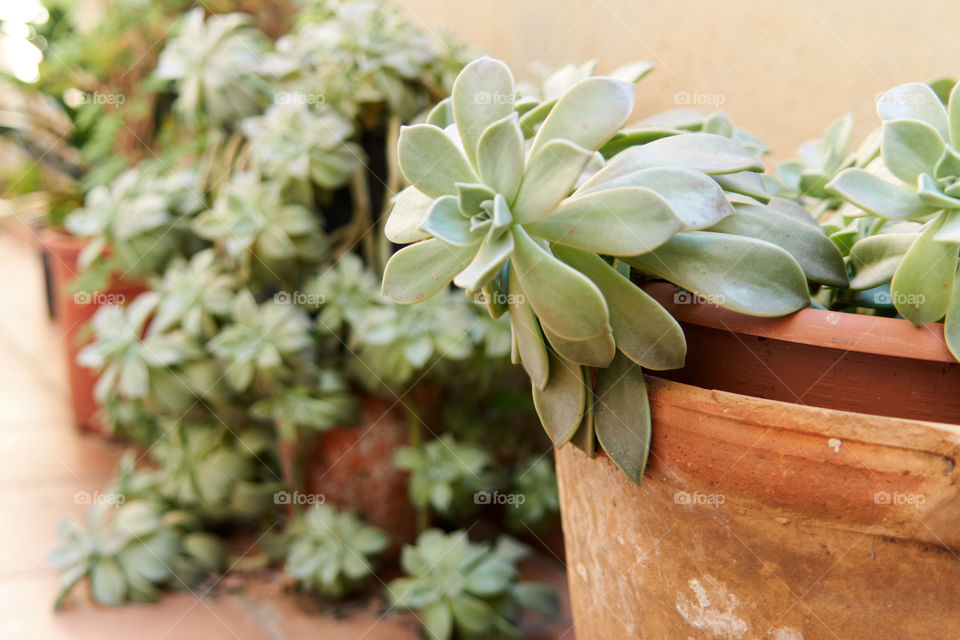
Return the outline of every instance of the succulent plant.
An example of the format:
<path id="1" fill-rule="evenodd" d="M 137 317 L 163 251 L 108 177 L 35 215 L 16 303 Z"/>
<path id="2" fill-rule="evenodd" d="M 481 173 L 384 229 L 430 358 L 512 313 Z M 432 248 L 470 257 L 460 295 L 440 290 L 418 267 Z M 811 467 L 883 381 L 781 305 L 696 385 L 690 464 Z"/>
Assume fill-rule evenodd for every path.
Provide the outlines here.
<path id="1" fill-rule="evenodd" d="M 501 537 L 493 548 L 488 543 L 470 543 L 464 530 L 448 534 L 436 529 L 429 529 L 420 535 L 415 546 L 405 546 L 402 552 L 401 565 L 407 576 L 390 582 L 387 589 L 391 605 L 396 608 L 415 610 L 431 640 L 447 640 L 451 638 L 522 638 L 513 624 L 521 608 L 528 608 L 546 617 L 556 616 L 557 606 L 555 594 L 545 585 L 518 582 L 517 561 L 527 554 L 527 548 L 506 537 Z"/>
<path id="2" fill-rule="evenodd" d="M 622 128 L 633 108 L 633 85 L 612 78 L 592 77 L 578 82 L 551 105 L 529 141 L 524 138 L 511 71 L 500 61 L 482 58 L 469 64 L 455 81 L 449 111 L 455 123 L 444 129 L 428 123 L 404 128 L 399 139 L 399 164 L 411 185 L 398 196 L 384 230 L 392 241 L 408 245 L 391 258 L 384 273 L 383 294 L 398 303 L 420 303 L 452 283 L 470 293 L 483 292 L 492 316 L 510 310 L 515 361 L 523 364 L 533 383 L 534 400 L 543 425 L 557 447 L 569 441 L 583 424 L 586 441 L 592 442 L 593 428 L 610 457 L 637 482 L 646 463 L 650 423 L 642 367 L 658 370 L 682 366 L 685 353 L 684 333 L 670 315 L 627 277 L 627 265 L 718 300 L 730 309 L 762 316 L 782 315 L 806 306 L 810 301 L 804 271 L 788 251 L 766 241 L 775 235 L 764 215 L 778 217 L 796 231 L 793 247 L 809 251 L 812 270 L 823 246 L 833 253 L 845 283 L 841 256 L 814 223 L 801 223 L 748 198 L 737 201 L 760 211 L 737 212 L 714 177 L 763 170 L 755 155 L 731 139 L 711 133 L 682 133 L 626 148 L 607 162 L 597 151 Z M 595 393 L 603 401 L 594 412 L 588 366 L 600 367 Z"/>
<path id="3" fill-rule="evenodd" d="M 410 472 L 410 497 L 414 505 L 420 508 L 429 508 L 438 514 L 447 518 L 459 518 L 476 510 L 475 493 L 489 488 L 493 460 L 488 452 L 474 445 L 458 443 L 450 433 L 444 435 L 419 447 L 403 447 L 396 450 L 394 456 L 394 466 Z"/>
<path id="4" fill-rule="evenodd" d="M 282 196 L 282 184 L 275 181 L 264 182 L 254 173 L 244 172 L 234 175 L 222 194 L 216 199 L 212 208 L 196 217 L 194 228 L 200 236 L 220 243 L 228 255 L 239 260 L 241 265 L 269 269 L 298 258 L 313 262 L 324 255 L 326 241 L 313 214 L 304 206 L 285 202 Z"/>
<path id="5" fill-rule="evenodd" d="M 340 374 L 330 369 L 319 372 L 317 383 L 313 385 L 298 385 L 284 389 L 252 405 L 250 411 L 252 416 L 273 420 L 281 437 L 289 441 L 294 441 L 298 426 L 320 432 L 353 422 L 357 409 L 357 400 Z"/>
<path id="6" fill-rule="evenodd" d="M 97 311 L 91 323 L 95 340 L 78 353 L 78 364 L 92 368 L 100 373 L 94 392 L 101 404 L 114 392 L 125 398 L 143 398 L 149 395 L 158 396 L 158 388 L 168 389 L 186 381 L 183 374 L 173 368 L 200 356 L 203 352 L 193 339 L 182 331 L 161 332 L 145 329 L 154 309 L 154 299 L 141 295 L 125 308 L 114 305 L 104 306 Z M 176 406 L 182 406 L 183 400 L 179 396 L 162 398 Z"/>
<path id="7" fill-rule="evenodd" d="M 284 365 L 296 364 L 305 358 L 306 352 L 312 345 L 308 319 L 305 313 L 295 306 L 276 302 L 271 300 L 258 305 L 249 291 L 241 290 L 234 299 L 232 306 L 232 321 L 209 341 L 209 351 L 224 363 L 226 380 L 236 391 L 243 391 L 256 382 L 268 390 L 290 373 Z"/>
<path id="8" fill-rule="evenodd" d="M 882 122 L 880 156 L 865 168 L 852 167 L 844 170 L 827 185 L 827 190 L 862 210 L 885 220 L 921 222 L 923 226 L 919 235 L 892 233 L 869 236 L 858 241 L 850 251 L 850 261 L 855 273 L 854 281 L 859 288 L 890 282 L 890 299 L 898 312 L 918 326 L 944 319 L 947 345 L 956 357 L 960 352 L 960 319 L 957 270 L 960 247 L 960 89 L 953 87 L 946 106 L 935 91 L 925 84 L 911 83 L 892 88 L 878 101 L 877 110 Z"/>
<path id="9" fill-rule="evenodd" d="M 59 571 L 60 592 L 54 605 L 59 607 L 65 597 L 79 581 L 86 577 L 90 580 L 92 598 L 102 605 L 118 605 L 127 600 L 138 602 L 151 602 L 158 599 L 162 584 L 190 587 L 209 573 L 223 570 L 225 554 L 219 539 L 209 533 L 184 531 L 175 524 L 181 517 L 178 512 L 166 512 L 157 504 L 139 501 L 128 501 L 118 505 L 101 502 L 93 505 L 87 514 L 85 527 L 72 520 L 64 520 L 59 533 L 60 545 L 51 554 L 50 561 Z"/>
<path id="10" fill-rule="evenodd" d="M 261 115 L 248 118 L 242 122 L 242 128 L 251 145 L 252 150 L 267 175 L 283 180 L 310 181 L 326 189 L 334 189 L 344 185 L 352 174 L 363 166 L 365 157 L 362 148 L 349 140 L 354 131 L 352 123 L 331 109 L 314 110 L 304 103 L 273 104 Z"/>
<path id="11" fill-rule="evenodd" d="M 513 473 L 511 489 L 516 498 L 508 503 L 506 509 L 506 521 L 509 528 L 518 533 L 536 532 L 557 521 L 560 508 L 556 471 L 552 460 L 549 456 L 537 455 L 518 462 Z"/>
<path id="12" fill-rule="evenodd" d="M 286 557 L 285 572 L 295 578 L 303 588 L 328 597 L 339 598 L 354 592 L 361 587 L 372 574 L 378 557 L 386 548 L 390 538 L 385 531 L 364 523 L 352 513 L 339 511 L 331 505 L 316 504 L 297 515 L 288 530 L 289 546 Z"/>
<path id="13" fill-rule="evenodd" d="M 217 127 L 228 127 L 242 118 L 259 112 L 266 101 L 269 90 L 259 71 L 268 41 L 261 33 L 249 25 L 249 17 L 239 13 L 209 16 L 205 21 L 203 8 L 197 6 L 183 16 L 177 35 L 169 40 L 160 55 L 155 73 L 157 79 L 174 82 L 177 95 L 174 110 L 190 125 L 196 127 L 209 123 Z"/>
<path id="14" fill-rule="evenodd" d="M 347 253 L 308 282 L 305 292 L 309 298 L 322 301 L 317 319 L 318 326 L 324 331 L 335 334 L 340 333 L 346 325 L 360 320 L 371 309 L 382 304 L 379 294 L 379 283 L 377 278 L 355 254 Z"/>
<path id="15" fill-rule="evenodd" d="M 234 518 L 244 519 L 262 515 L 274 507 L 273 494 L 282 487 L 275 469 L 269 437 L 261 431 L 249 430 L 237 436 L 223 425 L 187 423 L 176 422 L 166 428 L 164 435 L 154 445 L 149 454 L 157 466 L 156 493 L 171 504 L 212 521 Z"/>

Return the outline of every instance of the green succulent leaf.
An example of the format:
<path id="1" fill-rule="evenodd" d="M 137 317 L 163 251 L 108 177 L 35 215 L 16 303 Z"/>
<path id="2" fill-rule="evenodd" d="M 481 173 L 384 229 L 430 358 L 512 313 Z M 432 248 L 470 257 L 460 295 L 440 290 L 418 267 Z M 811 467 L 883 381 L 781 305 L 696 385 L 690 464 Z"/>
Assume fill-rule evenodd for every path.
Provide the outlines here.
<path id="1" fill-rule="evenodd" d="M 533 310 L 527 301 L 526 296 L 519 282 L 515 269 L 511 267 L 509 282 L 509 290 L 508 301 L 512 331 L 517 348 L 521 363 L 536 388 L 543 390 L 547 383 L 549 371 L 549 359 L 543 335 Z"/>
<path id="2" fill-rule="evenodd" d="M 566 443 L 575 433 L 583 418 L 588 387 L 584 375 L 583 368 L 579 365 L 567 362 L 558 356 L 551 354 L 549 359 L 550 367 L 550 375 L 546 386 L 541 390 L 533 386 L 533 398 L 535 407 L 542 424 L 555 447 L 559 447 Z"/>
<path id="3" fill-rule="evenodd" d="M 909 187 L 889 182 L 865 170 L 857 168 L 848 168 L 841 172 L 826 186 L 827 190 L 862 209 L 883 218 L 894 219 L 913 219 L 923 217 L 935 212 L 936 208 L 932 207 L 926 203 Z"/>
<path id="4" fill-rule="evenodd" d="M 432 296 L 449 284 L 457 274 L 470 263 L 477 251 L 476 244 L 465 247 L 454 247 L 436 239 L 429 239 L 408 246 L 395 253 L 387 263 L 383 277 L 382 294 L 389 299 L 402 304 L 409 304 L 422 301 Z"/>
<path id="5" fill-rule="evenodd" d="M 542 149 L 553 140 L 565 140 L 592 151 L 598 149 L 618 131 L 623 127 L 633 110 L 635 88 L 632 84 L 602 77 L 593 77 L 582 80 L 563 95 L 547 116 L 534 139 L 531 155 Z"/>
<path id="6" fill-rule="evenodd" d="M 530 157 L 515 200 L 511 208 L 515 222 L 523 224 L 535 221 L 550 213 L 572 190 L 578 178 L 592 156 L 592 152 L 565 140 L 552 140 Z"/>
<path id="7" fill-rule="evenodd" d="M 583 340 L 568 340 L 554 334 L 548 328 L 544 327 L 544 335 L 556 353 L 566 361 L 592 367 L 606 367 L 613 359 L 616 349 L 613 333 L 600 334 Z"/>
<path id="8" fill-rule="evenodd" d="M 488 57 L 482 57 L 468 64 L 457 77 L 452 90 L 452 108 L 457 126 L 467 157 L 474 166 L 478 166 L 477 159 L 478 142 L 486 129 L 495 122 L 513 114 L 515 90 L 513 77 L 509 68 L 501 61 Z"/>
<path id="9" fill-rule="evenodd" d="M 954 148 L 960 148 L 960 82 L 952 88 L 950 95 L 948 105 L 949 133 L 949 140 Z"/>
<path id="10" fill-rule="evenodd" d="M 483 239 L 475 256 L 469 265 L 454 278 L 454 284 L 468 291 L 477 291 L 497 275 L 514 251 L 514 236 L 507 230 L 492 229 Z"/>
<path id="11" fill-rule="evenodd" d="M 122 604 L 127 594 L 127 582 L 120 564 L 112 559 L 106 558 L 95 561 L 90 574 L 92 593 L 97 602 L 105 605 L 116 606 Z"/>
<path id="12" fill-rule="evenodd" d="M 516 274 L 529 302 L 543 325 L 559 336 L 572 340 L 581 340 L 610 332 L 607 306 L 599 289 L 587 278 L 574 269 L 557 260 L 545 249 L 538 244 L 520 227 L 515 227 L 513 231 L 515 242 L 513 261 Z"/>
<path id="13" fill-rule="evenodd" d="M 909 185 L 916 184 L 920 175 L 925 173 L 932 174 L 945 149 L 945 142 L 936 129 L 923 122 L 915 120 L 892 120 L 883 123 L 881 147 L 883 162 L 893 175 Z"/>
<path id="14" fill-rule="evenodd" d="M 960 243 L 960 210 L 951 210 L 941 214 L 943 218 L 942 225 L 934 238 L 937 242 Z"/>
<path id="15" fill-rule="evenodd" d="M 386 222 L 384 230 L 385 234 L 390 241 L 399 244 L 408 244 L 429 238 L 429 234 L 420 230 L 420 226 L 426 220 L 435 200 L 424 194 L 411 185 L 402 191 L 395 198 L 393 207 Z"/>
<path id="16" fill-rule="evenodd" d="M 552 213 L 524 227 L 530 234 L 561 244 L 611 255 L 634 255 L 648 252 L 661 245 L 684 226 L 684 222 L 678 217 L 667 201 L 654 191 L 645 187 L 627 186 L 590 192 L 566 199 Z"/>
<path id="17" fill-rule="evenodd" d="M 477 183 L 479 179 L 464 156 L 442 129 L 429 125 L 423 124 L 404 127 L 401 131 L 398 144 L 399 164 L 404 175 L 410 183 L 425 195 L 435 198 L 456 193 L 456 183 Z"/>
<path id="18" fill-rule="evenodd" d="M 849 259 L 855 275 L 850 282 L 850 288 L 856 290 L 869 289 L 890 281 L 904 256 L 917 238 L 917 234 L 899 233 L 886 233 L 863 238 L 855 243 L 851 249 Z"/>
<path id="19" fill-rule="evenodd" d="M 960 359 L 960 278 L 955 278 L 952 287 L 950 304 L 947 309 L 944 321 L 944 335 L 948 348 L 955 358 Z"/>
<path id="20" fill-rule="evenodd" d="M 641 270 L 673 282 L 690 291 L 707 297 L 720 306 L 742 313 L 764 317 L 774 317 L 788 314 L 808 306 L 810 300 L 804 273 L 798 263 L 784 249 L 763 240 L 713 232 L 681 232 L 658 249 L 645 255 L 624 258 L 625 262 Z"/>
<path id="21" fill-rule="evenodd" d="M 478 171 L 483 182 L 502 194 L 508 202 L 512 202 L 517 194 L 523 174 L 524 160 L 524 140 L 516 114 L 512 114 L 492 124 L 483 132 L 478 143 L 477 162 Z"/>
<path id="22" fill-rule="evenodd" d="M 960 209 L 960 199 L 954 198 L 946 195 L 929 175 L 925 174 L 921 174 L 918 179 L 917 184 L 917 195 L 923 202 L 932 207 L 948 209 Z"/>
<path id="23" fill-rule="evenodd" d="M 617 466 L 635 483 L 640 484 L 649 454 L 651 434 L 651 416 L 645 380 L 642 368 L 623 355 L 618 355 L 609 367 L 600 371 L 597 377 L 595 420 L 596 435 L 604 450 Z"/>
<path id="24" fill-rule="evenodd" d="M 891 281 L 891 295 L 894 305 L 899 313 L 918 326 L 937 321 L 944 317 L 950 302 L 957 271 L 959 243 L 936 242 L 935 236 L 942 226 L 944 220 L 942 216 L 926 227 L 904 256 Z"/>
<path id="25" fill-rule="evenodd" d="M 617 348 L 633 361 L 656 371 L 683 367 L 686 351 L 686 345 L 682 329 L 675 319 L 655 300 L 596 255 L 558 246 L 555 251 L 559 258 L 588 277 L 599 287 L 605 298 L 610 311 L 610 323 L 613 329 Z"/>
<path id="26" fill-rule="evenodd" d="M 877 103 L 877 113 L 883 122 L 898 120 L 913 120 L 922 122 L 928 125 L 938 132 L 943 140 L 949 140 L 949 131 L 946 112 L 942 102 L 929 85 L 922 83 L 908 83 L 896 87 L 886 92 Z"/>
<path id="27" fill-rule="evenodd" d="M 477 239 L 471 234 L 469 219 L 462 214 L 457 197 L 451 195 L 441 197 L 434 201 L 425 220 L 420 224 L 419 229 L 429 235 L 439 239 L 450 245 L 461 247 L 468 246 L 475 243 Z"/>

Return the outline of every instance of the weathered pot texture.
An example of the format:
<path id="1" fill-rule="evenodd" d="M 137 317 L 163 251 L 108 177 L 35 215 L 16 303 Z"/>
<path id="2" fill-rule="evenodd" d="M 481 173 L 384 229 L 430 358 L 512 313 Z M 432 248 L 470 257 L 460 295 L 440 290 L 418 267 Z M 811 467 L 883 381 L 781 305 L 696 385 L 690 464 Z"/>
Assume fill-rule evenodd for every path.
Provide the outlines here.
<path id="1" fill-rule="evenodd" d="M 760 399 L 648 377 L 654 422 L 650 461 L 641 486 L 634 485 L 602 454 L 592 459 L 570 445 L 559 450 L 557 459 L 572 605 L 578 640 L 644 639 L 817 640 L 901 639 L 956 640 L 960 631 L 960 491 L 955 461 L 960 453 L 960 426 L 838 411 Z"/>
<path id="2" fill-rule="evenodd" d="M 58 230 L 47 228 L 40 231 L 40 243 L 47 256 L 53 304 L 60 331 L 60 339 L 67 361 L 67 375 L 75 424 L 80 428 L 102 434 L 104 429 L 97 417 L 98 407 L 93 394 L 97 376 L 92 370 L 78 365 L 76 359 L 78 353 L 84 345 L 84 333 L 89 321 L 99 308 L 106 304 L 125 304 L 147 289 L 141 282 L 118 279 L 114 279 L 107 288 L 97 292 L 72 292 L 69 287 L 77 274 L 79 255 L 85 244 L 84 240 Z"/>
<path id="3" fill-rule="evenodd" d="M 960 424 L 960 366 L 946 348 L 942 323 L 917 328 L 907 320 L 820 310 L 809 308 L 783 318 L 756 318 L 697 302 L 697 297 L 662 282 L 643 286 L 681 322 L 689 349 L 683 369 L 658 373 L 662 377 L 708 389 L 714 389 L 800 404 L 877 415 Z"/>

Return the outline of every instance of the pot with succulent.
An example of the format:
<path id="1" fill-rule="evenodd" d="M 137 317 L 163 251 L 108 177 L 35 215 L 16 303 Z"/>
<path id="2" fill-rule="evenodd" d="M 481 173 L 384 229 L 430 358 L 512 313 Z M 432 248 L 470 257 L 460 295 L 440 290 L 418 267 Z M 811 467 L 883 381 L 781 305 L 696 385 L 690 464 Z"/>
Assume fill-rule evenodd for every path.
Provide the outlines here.
<path id="1" fill-rule="evenodd" d="M 468 65 L 455 82 L 451 101 L 422 124 L 401 130 L 399 163 L 412 186 L 400 195 L 385 228 L 391 240 L 408 245 L 393 256 L 384 273 L 383 294 L 399 302 L 419 303 L 452 283 L 487 302 L 492 315 L 510 313 L 514 358 L 530 375 L 537 412 L 556 447 L 571 594 L 578 637 L 947 637 L 958 622 L 944 620 L 957 567 L 944 549 L 955 548 L 960 494 L 954 489 L 960 430 L 949 424 L 917 422 L 917 418 L 948 416 L 934 390 L 955 391 L 948 372 L 935 384 L 906 376 L 918 399 L 906 417 L 874 415 L 870 390 L 818 395 L 825 408 L 805 405 L 802 397 L 763 399 L 767 387 L 747 373 L 755 398 L 714 390 L 716 375 L 703 388 L 645 377 L 643 371 L 677 370 L 695 347 L 701 364 L 712 342 L 687 345 L 682 327 L 669 312 L 701 298 L 725 309 L 711 325 L 725 330 L 759 326 L 759 342 L 779 340 L 822 351 L 805 363 L 823 377 L 837 362 L 825 353 L 832 348 L 943 361 L 947 346 L 932 339 L 909 354 L 899 332 L 835 311 L 811 309 L 810 288 L 848 308 L 848 265 L 853 264 L 854 286 L 871 287 L 893 277 L 892 292 L 918 307 L 900 312 L 919 324 L 948 315 L 957 251 L 949 231 L 953 156 L 946 140 L 957 109 L 917 98 L 880 101 L 885 122 L 881 157 L 896 177 L 920 184 L 915 193 L 858 168 L 876 154 L 847 155 L 849 126 L 841 120 L 803 168 L 783 167 L 783 181 L 763 176 L 758 144 L 722 116 L 674 115 L 622 129 L 632 110 L 633 87 L 614 78 L 582 78 L 553 102 L 517 97 L 511 74 L 502 63 L 485 57 Z M 927 224 L 924 231 L 901 226 L 880 240 L 855 239 L 882 226 L 849 219 L 866 211 Z M 797 197 L 801 192 L 819 214 L 844 198 L 863 210 L 822 231 Z M 692 304 L 680 319 L 703 318 L 708 305 Z M 843 322 L 860 332 L 833 339 L 830 329 Z M 913 244 L 893 236 L 908 233 L 924 245 L 898 260 Z"/>

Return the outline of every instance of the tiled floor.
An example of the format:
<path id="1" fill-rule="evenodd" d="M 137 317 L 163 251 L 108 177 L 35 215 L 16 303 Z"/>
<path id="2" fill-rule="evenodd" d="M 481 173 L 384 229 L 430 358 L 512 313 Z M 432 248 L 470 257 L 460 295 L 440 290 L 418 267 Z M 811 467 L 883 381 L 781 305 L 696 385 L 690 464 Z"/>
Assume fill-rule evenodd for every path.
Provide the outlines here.
<path id="1" fill-rule="evenodd" d="M 0 229 L 0 398 L 0 583 L 0 639 L 41 639 L 45 640 L 123 638 L 176 640 L 180 638 L 274 640 L 321 639 L 328 640 L 412 640 L 418 636 L 410 616 L 382 615 L 375 605 L 319 614 L 305 612 L 275 578 L 265 575 L 242 581 L 229 577 L 204 597 L 189 593 L 170 593 L 158 604 L 111 609 L 94 606 L 81 591 L 73 594 L 62 611 L 54 613 L 51 608 L 56 589 L 56 573 L 46 565 L 46 556 L 56 543 L 56 523 L 66 514 L 82 514 L 86 507 L 75 500 L 76 493 L 104 488 L 122 448 L 95 436 L 79 434 L 71 424 L 63 358 L 55 325 L 48 320 L 44 307 L 42 273 L 35 249 Z M 573 638 L 567 615 L 548 628 L 537 629 L 537 639 Z M 533 569 L 538 577 L 563 587 L 563 572 L 557 563 L 541 562 Z"/>

